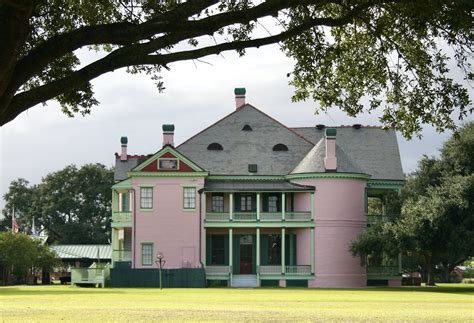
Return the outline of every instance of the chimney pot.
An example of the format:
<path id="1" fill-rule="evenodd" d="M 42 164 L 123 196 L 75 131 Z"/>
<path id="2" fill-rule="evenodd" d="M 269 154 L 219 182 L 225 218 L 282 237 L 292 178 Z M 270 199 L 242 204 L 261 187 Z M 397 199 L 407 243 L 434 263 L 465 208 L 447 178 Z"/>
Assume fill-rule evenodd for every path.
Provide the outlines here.
<path id="1" fill-rule="evenodd" d="M 174 132 L 175 126 L 172 124 L 163 124 L 162 128 L 163 132 L 163 147 L 167 145 L 174 146 Z"/>
<path id="2" fill-rule="evenodd" d="M 124 136 L 120 138 L 121 144 L 121 151 L 120 160 L 123 161 L 127 161 L 128 156 L 127 154 L 127 150 L 128 138 L 125 136 Z"/>
<path id="3" fill-rule="evenodd" d="M 336 145 L 336 138 L 337 130 L 334 128 L 327 128 L 325 132 L 326 155 L 324 159 L 324 163 L 326 171 L 336 171 L 337 169 Z"/>
<path id="4" fill-rule="evenodd" d="M 235 88 L 234 90 L 236 105 L 236 109 L 238 109 L 244 105 L 245 105 L 245 99 L 246 89 L 244 88 Z"/>

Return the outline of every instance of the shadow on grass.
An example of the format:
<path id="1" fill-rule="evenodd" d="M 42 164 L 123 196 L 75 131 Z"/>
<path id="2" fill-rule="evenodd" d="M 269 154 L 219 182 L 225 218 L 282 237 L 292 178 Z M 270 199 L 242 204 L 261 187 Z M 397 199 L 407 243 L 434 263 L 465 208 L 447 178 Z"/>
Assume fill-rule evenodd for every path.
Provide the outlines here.
<path id="1" fill-rule="evenodd" d="M 474 285 L 468 285 L 463 287 L 455 286 L 438 286 L 428 287 L 424 286 L 418 287 L 378 287 L 356 288 L 351 289 L 349 288 L 318 288 L 314 289 L 302 288 L 285 288 L 287 289 L 274 288 L 282 291 L 292 289 L 302 291 L 312 292 L 317 291 L 331 291 L 352 292 L 356 291 L 365 292 L 411 292 L 434 293 L 447 293 L 451 294 L 472 295 L 474 294 Z"/>
<path id="2" fill-rule="evenodd" d="M 103 288 L 83 287 L 74 287 L 64 288 L 64 287 L 60 289 L 55 286 L 44 286 L 38 287 L 34 286 L 12 287 L 0 287 L 0 296 L 17 296 L 44 295 L 42 296 L 51 295 L 65 295 L 63 296 L 74 294 L 87 295 L 85 294 L 98 295 L 102 295 L 123 294 L 127 292 L 114 289 L 109 288 L 101 289 Z"/>

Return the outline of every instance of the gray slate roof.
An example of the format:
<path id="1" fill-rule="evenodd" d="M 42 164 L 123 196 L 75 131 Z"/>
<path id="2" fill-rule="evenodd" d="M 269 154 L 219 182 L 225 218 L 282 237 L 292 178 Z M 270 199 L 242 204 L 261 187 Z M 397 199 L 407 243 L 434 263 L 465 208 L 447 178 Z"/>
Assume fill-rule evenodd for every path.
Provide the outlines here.
<path id="1" fill-rule="evenodd" d="M 228 190 L 231 191 L 251 191 L 249 192 L 262 191 L 276 192 L 279 191 L 314 191 L 314 186 L 309 186 L 301 185 L 290 183 L 286 181 L 224 181 L 206 181 L 205 186 L 205 191 L 216 191 L 220 192 Z"/>
<path id="2" fill-rule="evenodd" d="M 326 143 L 324 139 L 321 139 L 307 155 L 303 159 L 295 168 L 291 173 L 293 174 L 302 173 L 317 173 L 326 172 L 325 168 L 324 163 Z M 337 172 L 348 173 L 364 173 L 364 171 L 353 161 L 351 159 L 340 146 L 336 143 L 337 171 Z"/>
<path id="3" fill-rule="evenodd" d="M 317 129 L 316 127 L 288 128 L 251 105 L 247 104 L 192 137 L 176 148 L 181 153 L 213 175 L 286 175 L 292 173 L 325 172 L 324 165 L 325 142 L 324 137 L 325 129 Z M 386 130 L 376 127 L 362 127 L 358 129 L 348 126 L 337 127 L 336 144 L 336 156 L 338 160 L 337 172 L 361 173 L 371 175 L 371 179 L 398 180 L 404 179 L 395 130 Z M 116 157 L 115 180 L 123 180 L 127 178 L 126 173 L 150 156 L 130 156 L 126 162 L 122 162 Z M 220 143 L 223 147 L 223 151 L 211 151 L 206 148 L 212 143 Z M 280 143 L 288 146 L 288 151 L 273 151 L 273 146 Z M 248 164 L 257 164 L 258 173 L 248 173 Z M 245 125 L 249 125 L 254 131 L 241 131 Z"/>
<path id="4" fill-rule="evenodd" d="M 127 178 L 128 178 L 127 173 L 139 164 L 146 160 L 149 156 L 129 156 L 126 161 L 122 161 L 120 160 L 120 156 L 116 156 L 116 160 L 114 172 L 114 180 L 117 181 L 123 180 Z"/>
<path id="5" fill-rule="evenodd" d="M 372 127 L 362 127 L 358 130 L 351 127 L 337 127 L 336 143 L 350 158 L 353 163 L 361 169 L 362 173 L 372 175 L 371 179 L 403 180 L 404 178 L 398 146 L 395 130 L 384 130 L 380 128 Z M 308 127 L 304 128 L 291 128 L 306 138 L 316 143 L 320 141 L 324 136 L 325 129 L 320 130 L 314 127 Z M 336 152 L 339 164 L 340 153 Z M 340 171 L 338 164 L 338 172 Z"/>
<path id="6" fill-rule="evenodd" d="M 288 174 L 313 147 L 312 143 L 252 106 L 247 104 L 214 124 L 182 144 L 177 149 L 193 161 L 214 175 L 249 175 L 248 164 L 257 164 L 258 172 L 254 175 L 281 175 Z M 207 150 L 208 145 L 215 142 L 223 145 L 223 151 L 211 151 Z M 280 143 L 286 145 L 290 151 L 273 151 L 273 146 Z M 254 131 L 241 131 L 245 125 L 249 125 Z"/>
<path id="7" fill-rule="evenodd" d="M 112 250 L 110 245 L 53 245 L 49 247 L 56 252 L 60 259 L 66 259 L 85 259 L 83 258 L 95 259 L 99 258 L 104 260 L 111 259 Z"/>

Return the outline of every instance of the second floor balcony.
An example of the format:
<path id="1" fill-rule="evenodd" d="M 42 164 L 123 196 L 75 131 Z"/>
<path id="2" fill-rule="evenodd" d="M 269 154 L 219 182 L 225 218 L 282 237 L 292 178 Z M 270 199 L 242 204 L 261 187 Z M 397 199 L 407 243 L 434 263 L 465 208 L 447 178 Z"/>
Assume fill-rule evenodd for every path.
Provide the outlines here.
<path id="1" fill-rule="evenodd" d="M 304 223 L 304 225 L 309 226 L 314 225 L 314 188 L 305 186 L 299 186 L 289 183 L 254 183 L 250 182 L 240 183 L 207 183 L 207 188 L 204 193 L 205 226 L 234 225 L 249 226 L 259 223 L 263 225 L 280 225 L 287 222 L 296 225 Z"/>

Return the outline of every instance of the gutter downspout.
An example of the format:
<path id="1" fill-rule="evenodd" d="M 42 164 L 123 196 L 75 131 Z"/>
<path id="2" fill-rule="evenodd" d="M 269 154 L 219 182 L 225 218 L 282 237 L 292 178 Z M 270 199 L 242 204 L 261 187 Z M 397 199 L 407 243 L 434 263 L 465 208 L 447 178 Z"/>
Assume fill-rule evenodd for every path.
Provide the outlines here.
<path id="1" fill-rule="evenodd" d="M 200 189 L 198 190 L 199 196 L 199 261 L 201 265 L 201 269 L 202 267 L 204 270 L 204 265 L 202 261 L 202 194 L 204 190 L 205 189 Z"/>

